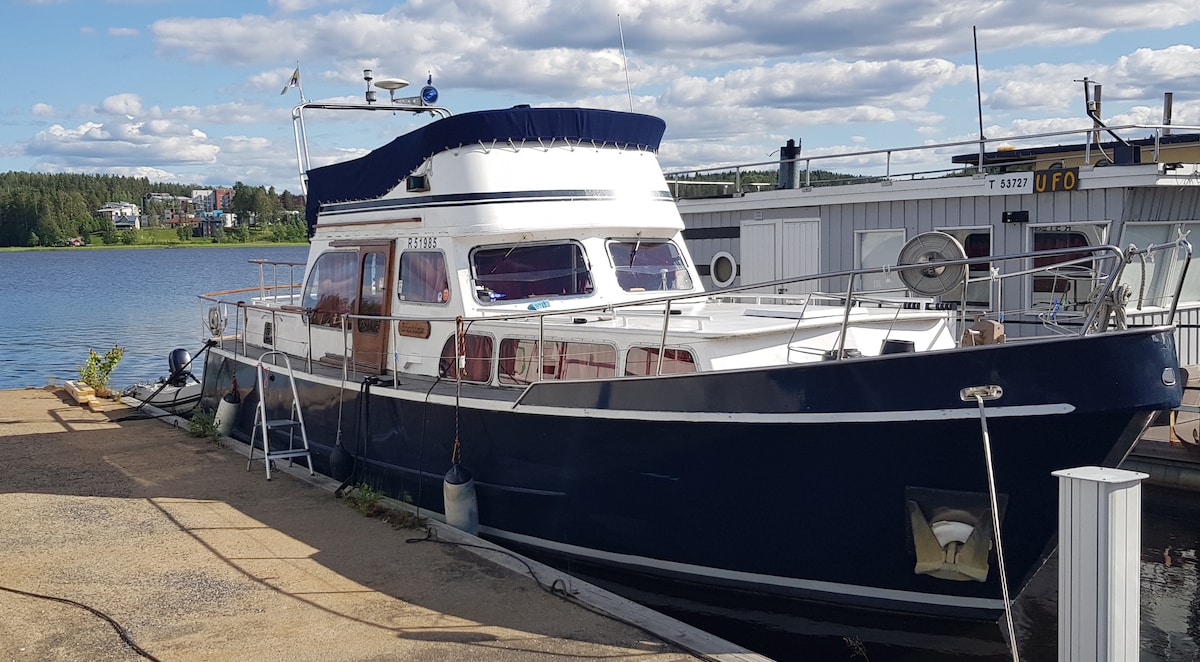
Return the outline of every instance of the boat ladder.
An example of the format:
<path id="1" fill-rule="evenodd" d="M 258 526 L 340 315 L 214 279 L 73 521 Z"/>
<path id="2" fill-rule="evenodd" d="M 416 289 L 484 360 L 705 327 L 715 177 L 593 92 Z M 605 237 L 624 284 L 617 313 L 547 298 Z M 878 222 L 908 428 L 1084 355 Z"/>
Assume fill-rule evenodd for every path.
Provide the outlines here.
<path id="1" fill-rule="evenodd" d="M 275 459 L 288 459 L 289 467 L 296 458 L 303 457 L 307 462 L 310 475 L 314 474 L 307 436 L 295 383 L 294 373 L 287 355 L 279 351 L 268 351 L 261 356 L 256 366 L 256 386 L 259 395 L 250 445 L 247 469 L 249 471 L 255 458 L 256 441 L 261 433 L 263 458 L 267 480 L 271 480 L 271 470 Z M 267 419 L 267 384 L 275 380 L 278 372 L 280 358 L 282 358 L 282 367 L 286 368 L 291 404 L 289 418 L 279 419 Z M 272 450 L 270 442 L 270 430 L 288 430 L 288 442 L 286 450 Z M 296 430 L 299 431 L 300 446 L 296 445 Z M 273 362 L 269 366 L 264 362 L 269 356 Z"/>

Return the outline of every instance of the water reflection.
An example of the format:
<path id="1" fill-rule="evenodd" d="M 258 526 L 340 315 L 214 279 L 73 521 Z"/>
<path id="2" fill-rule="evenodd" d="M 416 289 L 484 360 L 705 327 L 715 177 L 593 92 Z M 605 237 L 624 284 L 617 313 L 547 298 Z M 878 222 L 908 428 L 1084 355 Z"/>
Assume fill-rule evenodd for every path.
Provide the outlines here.
<path id="1" fill-rule="evenodd" d="M 1148 488 L 1144 490 L 1143 547 L 1141 570 L 1142 611 L 1140 624 L 1142 660 L 1200 660 L 1200 576 L 1197 569 L 1196 551 L 1200 543 L 1200 495 L 1182 491 Z"/>

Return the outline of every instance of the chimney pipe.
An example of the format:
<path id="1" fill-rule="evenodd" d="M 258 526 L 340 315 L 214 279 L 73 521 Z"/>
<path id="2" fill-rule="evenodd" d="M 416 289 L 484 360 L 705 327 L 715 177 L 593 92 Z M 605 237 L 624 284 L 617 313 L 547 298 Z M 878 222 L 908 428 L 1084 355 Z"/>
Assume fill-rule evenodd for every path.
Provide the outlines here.
<path id="1" fill-rule="evenodd" d="M 1164 95 L 1163 118 L 1163 124 L 1169 126 L 1172 122 L 1172 116 L 1173 92 L 1166 92 Z M 1163 134 L 1164 136 L 1172 134 L 1170 128 L 1165 128 Z"/>
<path id="2" fill-rule="evenodd" d="M 778 176 L 777 189 L 794 189 L 799 187 L 799 169 L 796 162 L 800 152 L 800 146 L 795 139 L 788 139 L 787 144 L 780 149 L 780 162 Z"/>

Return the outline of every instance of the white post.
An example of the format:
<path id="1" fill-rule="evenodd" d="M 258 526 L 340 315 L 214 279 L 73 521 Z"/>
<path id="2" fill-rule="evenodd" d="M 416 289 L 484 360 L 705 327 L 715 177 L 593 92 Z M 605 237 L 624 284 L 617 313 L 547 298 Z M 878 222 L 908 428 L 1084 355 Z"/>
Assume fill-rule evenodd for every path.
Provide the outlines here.
<path id="1" fill-rule="evenodd" d="M 1058 658 L 1059 662 L 1108 661 L 1135 661 L 1139 659 L 1141 482 L 1148 474 L 1111 468 L 1081 467 L 1053 472 L 1059 479 L 1059 577 Z"/>

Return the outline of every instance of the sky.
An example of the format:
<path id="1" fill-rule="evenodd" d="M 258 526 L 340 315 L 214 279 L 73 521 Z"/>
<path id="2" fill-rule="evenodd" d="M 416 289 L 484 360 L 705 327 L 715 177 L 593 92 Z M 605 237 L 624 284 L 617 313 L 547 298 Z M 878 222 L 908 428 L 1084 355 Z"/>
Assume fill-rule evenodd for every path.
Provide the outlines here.
<path id="1" fill-rule="evenodd" d="M 301 99 L 360 101 L 365 89 L 362 70 L 412 82 L 399 96 L 413 95 L 430 76 L 440 95 L 439 104 L 457 113 L 521 104 L 592 107 L 655 114 L 668 123 L 659 159 L 667 170 L 772 161 L 788 138 L 800 141 L 803 155 L 826 155 L 978 138 L 980 123 L 989 138 L 1087 127 L 1082 78 L 1102 84 L 1102 117 L 1108 125 L 1161 123 L 1164 91 L 1174 93 L 1173 124 L 1200 126 L 1200 0 L 1085 1 L 976 0 L 434 0 L 0 0 L 4 18 L 0 51 L 0 171 L 110 173 L 208 187 L 243 184 L 301 192 L 290 111 Z M 430 120 L 428 115 L 311 113 L 304 115 L 313 166 L 354 157 Z M 298 64 L 301 87 L 284 88 Z"/>

